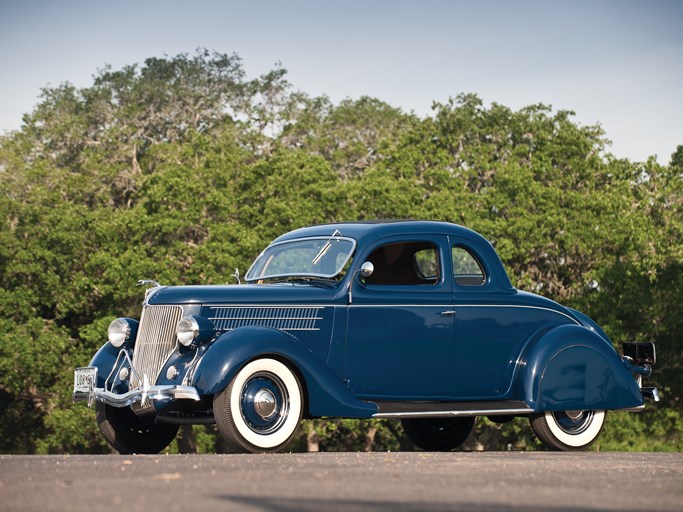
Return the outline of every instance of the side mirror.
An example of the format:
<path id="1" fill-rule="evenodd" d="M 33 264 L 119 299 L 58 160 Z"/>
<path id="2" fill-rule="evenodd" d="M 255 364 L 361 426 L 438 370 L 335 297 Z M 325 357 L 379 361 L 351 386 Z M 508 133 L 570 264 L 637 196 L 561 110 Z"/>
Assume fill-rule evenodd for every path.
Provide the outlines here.
<path id="1" fill-rule="evenodd" d="M 360 274 L 363 278 L 367 278 L 371 276 L 374 271 L 374 265 L 369 261 L 365 261 L 360 268 Z"/>
<path id="2" fill-rule="evenodd" d="M 355 279 L 357 274 L 360 274 L 363 278 L 367 278 L 371 276 L 374 271 L 374 266 L 371 262 L 367 261 L 362 264 L 360 268 L 355 271 L 352 277 L 349 281 L 348 288 L 348 303 L 351 304 L 352 302 L 352 292 L 353 282 Z"/>

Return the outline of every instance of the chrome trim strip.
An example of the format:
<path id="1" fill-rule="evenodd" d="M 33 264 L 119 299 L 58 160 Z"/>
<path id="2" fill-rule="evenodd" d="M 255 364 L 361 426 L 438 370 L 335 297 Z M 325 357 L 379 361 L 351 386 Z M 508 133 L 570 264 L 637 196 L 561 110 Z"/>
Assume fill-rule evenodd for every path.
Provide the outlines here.
<path id="1" fill-rule="evenodd" d="M 309 308 L 314 308 L 321 309 L 339 307 L 347 307 L 347 304 L 281 304 L 259 303 L 248 303 L 244 304 L 240 303 L 208 303 L 203 306 L 209 308 L 271 308 L 276 309 Z"/>
<path id="2" fill-rule="evenodd" d="M 454 303 L 456 304 L 354 304 L 347 306 L 350 308 L 357 308 L 362 307 L 369 308 L 398 307 L 412 307 L 416 308 L 425 307 L 435 308 L 433 307 L 456 308 L 469 308 L 477 307 L 486 308 L 516 308 L 533 309 L 547 311 L 564 316 L 578 325 L 582 325 L 578 321 L 565 313 L 554 309 L 537 306 L 525 305 L 501 304 L 460 304 Z"/>
<path id="3" fill-rule="evenodd" d="M 160 291 L 163 289 L 167 288 L 169 286 L 165 286 L 161 285 L 151 288 L 147 288 L 145 291 L 145 296 L 143 302 L 143 309 L 149 305 L 149 301 Z"/>
<path id="4" fill-rule="evenodd" d="M 138 402 L 142 402 L 149 398 L 153 400 L 188 399 L 199 401 L 200 397 L 196 389 L 190 386 L 164 385 L 158 386 L 150 386 L 145 389 L 138 389 L 120 394 L 107 391 L 102 388 L 94 388 L 90 393 L 84 392 L 74 392 L 72 396 L 72 401 L 90 401 L 95 400 L 119 408 L 126 407 Z"/>
<path id="5" fill-rule="evenodd" d="M 388 308 L 403 307 L 426 308 L 426 307 L 433 308 L 453 308 L 453 303 L 447 304 L 404 304 L 398 303 L 396 304 L 352 304 L 347 306 L 350 308 Z"/>
<path id="6" fill-rule="evenodd" d="M 576 324 L 581 325 L 578 321 L 565 313 L 554 309 L 539 306 L 525 305 L 500 304 L 502 305 L 486 304 L 455 304 L 455 308 L 462 307 L 491 307 L 489 308 L 497 307 L 520 308 L 534 309 L 547 311 L 559 314 L 566 317 Z"/>
<path id="7" fill-rule="evenodd" d="M 271 304 L 259 306 L 258 304 L 226 304 L 214 305 L 210 307 L 233 307 L 237 308 L 258 307 L 281 308 L 318 308 L 322 309 L 329 308 L 386 308 L 390 307 L 433 308 L 452 308 L 467 307 L 498 308 L 519 308 L 534 309 L 547 311 L 561 315 L 567 318 L 577 325 L 582 325 L 580 322 L 563 312 L 553 309 L 539 306 L 507 304 L 455 304 L 451 303 L 445 304 L 423 304 L 327 304 L 323 305 L 315 304 L 288 305 L 276 304 Z"/>
<path id="8" fill-rule="evenodd" d="M 484 416 L 493 415 L 497 416 L 508 415 L 527 415 L 533 413 L 533 409 L 528 408 L 508 409 L 482 409 L 462 410 L 440 411 L 403 412 L 387 413 L 377 413 L 372 416 L 375 418 L 428 418 L 451 417 L 480 416 Z"/>

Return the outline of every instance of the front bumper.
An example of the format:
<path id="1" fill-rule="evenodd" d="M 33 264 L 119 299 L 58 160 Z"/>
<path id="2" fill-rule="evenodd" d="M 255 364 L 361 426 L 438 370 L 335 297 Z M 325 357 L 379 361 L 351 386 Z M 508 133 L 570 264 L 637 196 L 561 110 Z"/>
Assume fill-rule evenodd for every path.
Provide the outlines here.
<path id="1" fill-rule="evenodd" d="M 158 401 L 167 401 L 181 399 L 200 400 L 199 392 L 193 387 L 180 385 L 145 385 L 139 388 L 123 393 L 116 393 L 105 388 L 94 387 L 97 380 L 97 367 L 92 367 L 76 368 L 74 375 L 74 386 L 72 396 L 72 401 L 87 401 L 90 407 L 95 400 L 119 408 L 129 406 L 138 402 L 143 403 L 149 400 Z"/>
<path id="2" fill-rule="evenodd" d="M 151 386 L 146 389 L 140 389 L 134 390 L 121 394 L 108 391 L 103 388 L 94 388 L 88 391 L 75 390 L 72 395 L 72 401 L 87 401 L 90 406 L 95 400 L 109 405 L 120 408 L 129 406 L 137 402 L 145 402 L 147 399 L 164 401 L 178 399 L 188 399 L 199 401 L 200 397 L 196 389 L 190 386 L 182 386 L 164 385 L 162 386 Z"/>

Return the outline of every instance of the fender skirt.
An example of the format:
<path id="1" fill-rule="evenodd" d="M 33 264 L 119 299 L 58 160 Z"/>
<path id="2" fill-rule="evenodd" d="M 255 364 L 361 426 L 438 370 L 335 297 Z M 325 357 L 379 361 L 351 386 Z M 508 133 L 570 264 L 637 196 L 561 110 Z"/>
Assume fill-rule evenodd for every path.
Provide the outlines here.
<path id="1" fill-rule="evenodd" d="M 643 405 L 642 393 L 630 372 L 610 343 L 594 332 L 582 326 L 574 325 L 564 325 L 552 329 L 533 343 L 526 352 L 521 363 L 515 395 L 526 401 L 529 406 L 536 411 L 611 409 L 626 409 L 639 407 Z"/>
<path id="2" fill-rule="evenodd" d="M 221 335 L 206 351 L 195 370 L 192 384 L 201 395 L 211 395 L 224 390 L 236 374 L 247 362 L 262 357 L 273 357 L 288 363 L 299 375 L 308 398 L 310 415 L 316 417 L 326 416 L 332 417 L 370 418 L 379 410 L 375 404 L 359 400 L 344 384 L 341 378 L 335 374 L 303 344 L 290 334 L 270 328 L 253 326 L 241 328 Z"/>

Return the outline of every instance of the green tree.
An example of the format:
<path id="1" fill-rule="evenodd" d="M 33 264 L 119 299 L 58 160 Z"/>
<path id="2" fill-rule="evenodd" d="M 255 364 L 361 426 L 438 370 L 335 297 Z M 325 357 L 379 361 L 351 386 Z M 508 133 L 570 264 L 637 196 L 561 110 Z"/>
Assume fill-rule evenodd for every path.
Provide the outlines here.
<path id="1" fill-rule="evenodd" d="M 668 166 L 618 159 L 608 153 L 608 143 L 600 126 L 577 125 L 571 113 L 536 104 L 516 111 L 495 103 L 487 106 L 477 95 L 467 94 L 434 105 L 432 115 L 419 119 L 372 97 L 333 103 L 292 90 L 280 65 L 256 79 L 247 79 L 238 56 L 198 50 L 196 54 L 148 59 L 142 64 L 98 71 L 91 86 L 78 89 L 69 84 L 47 89 L 19 131 L 0 137 L 0 452 L 108 452 L 96 429 L 92 410 L 69 402 L 73 367 L 84 365 L 103 342 L 108 323 L 117 316 L 139 316 L 142 291 L 134 285 L 142 277 L 170 284 L 232 283 L 234 268 L 244 270 L 266 244 L 286 230 L 319 222 L 383 218 L 424 218 L 457 222 L 478 230 L 493 242 L 517 288 L 537 292 L 586 312 L 602 325 L 616 344 L 632 340 L 655 340 L 659 358 L 652 381 L 663 390 L 663 401 L 640 415 L 613 413 L 597 449 L 683 450 L 681 401 L 683 258 L 683 146 L 678 146 Z M 307 420 L 295 445 L 299 449 L 411 449 L 398 422 L 346 420 Z M 501 425 L 481 419 L 465 447 L 472 449 L 538 449 L 538 445 L 524 420 Z M 186 428 L 170 450 L 223 450 L 214 428 Z"/>

